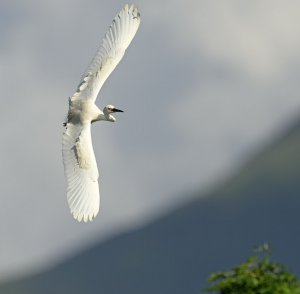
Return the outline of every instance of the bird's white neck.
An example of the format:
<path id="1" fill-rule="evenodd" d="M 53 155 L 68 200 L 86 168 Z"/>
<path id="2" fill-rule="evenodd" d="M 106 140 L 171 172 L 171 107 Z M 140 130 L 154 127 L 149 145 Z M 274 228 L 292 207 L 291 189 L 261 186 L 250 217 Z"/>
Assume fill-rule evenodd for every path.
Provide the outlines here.
<path id="1" fill-rule="evenodd" d="M 114 118 L 115 117 L 110 114 L 106 114 L 108 115 L 104 114 L 105 118 L 105 120 L 112 122 L 115 122 L 117 120 Z"/>
<path id="2" fill-rule="evenodd" d="M 92 120 L 91 122 L 93 123 L 97 121 L 106 121 L 115 122 L 115 118 L 110 114 L 101 112 L 96 119 Z"/>

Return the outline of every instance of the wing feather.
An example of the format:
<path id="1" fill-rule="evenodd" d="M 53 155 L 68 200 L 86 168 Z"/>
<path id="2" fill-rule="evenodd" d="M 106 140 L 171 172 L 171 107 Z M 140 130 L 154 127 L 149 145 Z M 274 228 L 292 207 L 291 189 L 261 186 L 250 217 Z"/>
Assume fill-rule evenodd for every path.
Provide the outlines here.
<path id="1" fill-rule="evenodd" d="M 108 77 L 115 68 L 122 58 L 125 52 L 135 35 L 140 24 L 140 14 L 136 6 L 132 5 L 131 6 L 125 5 L 123 9 L 117 14 L 107 32 L 106 33 L 101 45 L 87 69 L 80 82 L 77 90 L 70 100 L 92 99 L 94 102 L 102 86 Z"/>
<path id="2" fill-rule="evenodd" d="M 86 124 L 84 125 L 67 123 L 65 131 L 63 135 L 63 158 L 65 174 L 67 185 L 67 196 L 68 202 L 71 212 L 75 219 L 86 222 L 91 221 L 95 218 L 99 210 L 100 198 L 98 180 L 99 175 L 96 161 L 93 149 L 91 137 L 91 124 Z"/>

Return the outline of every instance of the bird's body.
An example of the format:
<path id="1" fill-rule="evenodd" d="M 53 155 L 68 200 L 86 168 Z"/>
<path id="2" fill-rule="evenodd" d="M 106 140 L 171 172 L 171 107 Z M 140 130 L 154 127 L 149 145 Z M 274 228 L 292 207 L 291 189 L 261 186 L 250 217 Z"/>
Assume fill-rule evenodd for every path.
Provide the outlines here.
<path id="1" fill-rule="evenodd" d="M 112 24 L 106 34 L 101 45 L 83 77 L 75 93 L 69 100 L 69 109 L 66 120 L 64 124 L 65 128 L 63 135 L 63 158 L 65 174 L 67 185 L 67 197 L 70 210 L 76 220 L 92 221 L 99 211 L 100 199 L 98 180 L 99 174 L 92 144 L 91 133 L 91 123 L 102 120 L 114 122 L 116 118 L 111 114 L 117 112 L 123 112 L 112 105 L 107 105 L 102 111 L 96 106 L 95 101 L 102 86 L 107 78 L 121 60 L 127 48 L 135 35 L 140 23 L 140 15 L 137 8 L 133 5 L 130 6 L 126 5 L 114 19 Z"/>

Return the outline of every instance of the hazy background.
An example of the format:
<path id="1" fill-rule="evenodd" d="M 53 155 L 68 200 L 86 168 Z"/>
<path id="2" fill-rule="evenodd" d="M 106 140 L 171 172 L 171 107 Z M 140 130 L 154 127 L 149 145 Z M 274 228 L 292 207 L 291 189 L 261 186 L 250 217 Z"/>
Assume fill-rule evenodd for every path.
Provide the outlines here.
<path id="1" fill-rule="evenodd" d="M 141 225 L 187 200 L 180 197 L 188 192 L 211 189 L 216 183 L 227 177 L 262 146 L 283 130 L 300 112 L 300 3 L 296 1 L 244 1 L 238 0 L 176 1 L 137 1 L 142 17 L 141 26 L 125 57 L 104 86 L 97 103 L 101 108 L 110 103 L 126 111 L 118 116 L 116 124 L 100 123 L 93 125 L 93 143 L 100 170 L 101 211 L 94 223 L 80 225 L 72 219 L 67 206 L 61 154 L 62 123 L 67 110 L 67 99 L 75 90 L 82 74 L 90 61 L 113 18 L 126 2 L 91 0 L 79 1 L 63 0 L 39 1 L 35 0 L 19 1 L 0 0 L 0 15 L 1 130 L 0 207 L 0 280 L 50 265 L 92 243 L 127 229 Z"/>

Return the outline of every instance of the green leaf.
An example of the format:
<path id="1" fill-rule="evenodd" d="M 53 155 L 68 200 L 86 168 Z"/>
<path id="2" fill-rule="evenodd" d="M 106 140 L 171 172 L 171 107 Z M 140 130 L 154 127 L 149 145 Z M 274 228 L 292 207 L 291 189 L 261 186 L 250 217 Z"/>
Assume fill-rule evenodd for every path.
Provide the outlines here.
<path id="1" fill-rule="evenodd" d="M 300 294 L 300 283 L 297 277 L 288 271 L 284 265 L 270 260 L 271 256 L 271 251 L 268 242 L 256 247 L 254 251 L 258 254 L 249 258 L 243 263 L 228 271 L 222 272 L 217 272 L 210 275 L 208 279 L 210 286 L 205 292 L 224 294 Z"/>

